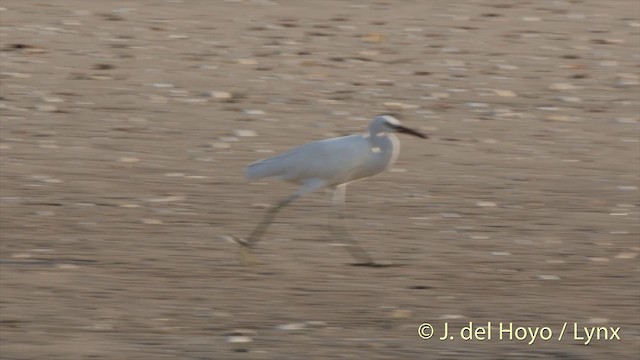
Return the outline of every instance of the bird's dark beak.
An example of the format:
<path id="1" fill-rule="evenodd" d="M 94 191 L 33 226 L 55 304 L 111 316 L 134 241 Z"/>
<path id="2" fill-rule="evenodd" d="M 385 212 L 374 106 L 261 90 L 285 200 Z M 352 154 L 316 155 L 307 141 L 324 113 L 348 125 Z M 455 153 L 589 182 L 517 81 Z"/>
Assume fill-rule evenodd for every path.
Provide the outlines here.
<path id="1" fill-rule="evenodd" d="M 395 128 L 397 132 L 411 135 L 425 139 L 429 138 L 428 137 L 428 136 L 416 130 L 402 126 L 395 126 Z"/>

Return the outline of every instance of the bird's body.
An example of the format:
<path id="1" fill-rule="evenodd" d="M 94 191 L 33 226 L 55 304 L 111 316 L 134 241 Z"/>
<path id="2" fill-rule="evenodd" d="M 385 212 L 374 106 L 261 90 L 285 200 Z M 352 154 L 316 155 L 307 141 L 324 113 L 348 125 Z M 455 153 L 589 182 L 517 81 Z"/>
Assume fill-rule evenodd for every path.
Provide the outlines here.
<path id="1" fill-rule="evenodd" d="M 303 194 L 323 188 L 329 188 L 334 190 L 333 203 L 338 211 L 338 218 L 343 220 L 346 189 L 348 183 L 376 175 L 390 167 L 398 157 L 401 145 L 393 132 L 407 133 L 422 138 L 427 138 L 421 133 L 405 127 L 393 116 L 383 115 L 375 118 L 369 125 L 368 130 L 365 134 L 326 139 L 305 144 L 277 156 L 252 163 L 247 167 L 246 174 L 250 180 L 254 180 L 271 177 L 301 185 L 300 189 L 292 195 L 281 201 L 268 211 L 263 221 L 258 224 L 247 240 L 236 238 L 237 242 L 245 247 L 249 247 L 257 243 L 280 210 Z M 354 258 L 364 265 L 376 265 L 369 256 L 348 233 L 342 223 L 340 227 L 332 227 L 335 235 L 348 243 L 348 248 Z"/>
<path id="2" fill-rule="evenodd" d="M 372 176 L 384 171 L 393 164 L 399 153 L 399 142 L 393 133 L 385 136 L 373 137 L 365 135 L 354 135 L 317 141 L 305 144 L 277 156 L 255 162 L 247 167 L 247 177 L 252 180 L 268 177 L 274 177 L 278 179 L 303 185 L 309 181 L 324 181 L 327 187 L 335 186 Z"/>

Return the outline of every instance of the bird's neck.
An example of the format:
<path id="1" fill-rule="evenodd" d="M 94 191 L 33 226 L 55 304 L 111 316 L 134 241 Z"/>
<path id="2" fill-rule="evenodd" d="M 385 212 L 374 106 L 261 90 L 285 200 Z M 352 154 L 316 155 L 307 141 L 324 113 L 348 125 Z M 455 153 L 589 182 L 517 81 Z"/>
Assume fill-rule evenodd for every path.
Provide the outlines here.
<path id="1" fill-rule="evenodd" d="M 379 132 L 377 133 L 368 133 L 366 137 L 367 137 L 370 143 L 374 146 L 382 146 L 384 145 L 389 144 L 390 140 L 393 141 L 390 139 L 396 136 L 392 134 L 384 132 Z"/>

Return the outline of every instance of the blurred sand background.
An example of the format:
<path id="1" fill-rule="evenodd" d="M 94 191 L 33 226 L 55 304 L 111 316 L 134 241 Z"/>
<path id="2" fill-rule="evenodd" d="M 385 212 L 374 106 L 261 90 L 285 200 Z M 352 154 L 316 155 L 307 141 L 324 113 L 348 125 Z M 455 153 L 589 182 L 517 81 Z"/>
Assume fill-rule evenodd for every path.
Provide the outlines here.
<path id="1" fill-rule="evenodd" d="M 632 359 L 640 350 L 639 199 L 639 6 L 637 1 L 159 1 L 4 1 L 0 2 L 0 161 L 1 252 L 0 257 L 0 355 L 2 359 L 443 359 Z M 249 183 L 242 177 L 246 164 L 308 141 L 362 131 L 371 117 L 392 112 L 406 123 L 432 135 L 430 140 L 403 137 L 403 152 L 391 172 L 349 186 L 348 203 L 351 230 L 376 259 L 392 261 L 400 266 L 376 269 L 349 266 L 351 259 L 326 229 L 330 201 L 323 193 L 311 194 L 284 211 L 256 252 L 261 264 L 248 267 L 237 264 L 237 247 L 221 238 L 226 233 L 245 237 L 269 205 L 296 189 L 280 182 Z M 570 338 L 537 342 L 420 340 L 416 328 L 423 322 L 459 328 L 471 321 L 550 327 L 557 336 L 564 321 L 587 326 L 620 327 L 621 341 L 593 341 L 588 347 Z"/>

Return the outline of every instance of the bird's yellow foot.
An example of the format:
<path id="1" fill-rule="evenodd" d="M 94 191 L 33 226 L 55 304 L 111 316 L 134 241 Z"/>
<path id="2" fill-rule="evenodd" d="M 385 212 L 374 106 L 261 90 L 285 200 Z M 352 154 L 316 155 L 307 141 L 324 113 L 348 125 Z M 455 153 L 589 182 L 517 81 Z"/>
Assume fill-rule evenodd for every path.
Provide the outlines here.
<path id="1" fill-rule="evenodd" d="M 257 259 L 254 253 L 253 253 L 249 247 L 241 245 L 239 251 L 239 263 L 242 265 L 246 266 L 253 265 L 257 265 L 258 263 Z"/>

